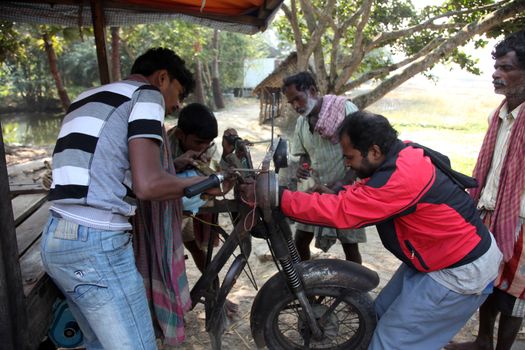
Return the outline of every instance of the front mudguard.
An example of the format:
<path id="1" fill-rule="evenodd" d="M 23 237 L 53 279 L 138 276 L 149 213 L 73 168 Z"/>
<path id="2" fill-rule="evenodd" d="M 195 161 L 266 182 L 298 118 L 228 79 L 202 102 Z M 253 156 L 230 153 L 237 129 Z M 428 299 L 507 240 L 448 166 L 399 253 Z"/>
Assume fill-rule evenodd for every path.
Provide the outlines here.
<path id="1" fill-rule="evenodd" d="M 365 293 L 377 287 L 379 283 L 379 277 L 376 272 L 356 263 L 344 260 L 332 259 L 308 260 L 300 263 L 295 266 L 305 288 L 310 287 L 319 286 L 339 288 Z M 291 294 L 291 290 L 287 287 L 285 279 L 282 273 L 275 273 L 263 286 L 257 294 L 252 305 L 250 320 L 252 335 L 257 347 L 261 348 L 265 346 L 264 333 L 264 322 L 266 311 L 287 295 Z"/>

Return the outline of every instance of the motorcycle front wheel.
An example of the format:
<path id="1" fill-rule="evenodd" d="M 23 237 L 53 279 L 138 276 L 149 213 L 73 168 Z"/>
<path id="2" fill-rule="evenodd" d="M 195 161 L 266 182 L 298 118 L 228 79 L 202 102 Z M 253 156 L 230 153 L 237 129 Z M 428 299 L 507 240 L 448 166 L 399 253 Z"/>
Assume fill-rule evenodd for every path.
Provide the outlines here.
<path id="1" fill-rule="evenodd" d="M 376 323 L 372 300 L 368 293 L 347 290 L 343 288 L 335 288 L 331 286 L 320 286 L 312 287 L 306 286 L 306 294 L 322 332 L 322 338 L 315 339 L 308 326 L 304 310 L 294 295 L 288 292 L 271 307 L 267 308 L 267 314 L 263 316 L 264 321 L 264 337 L 266 345 L 269 349 L 353 349 L 366 349 L 372 336 Z"/>

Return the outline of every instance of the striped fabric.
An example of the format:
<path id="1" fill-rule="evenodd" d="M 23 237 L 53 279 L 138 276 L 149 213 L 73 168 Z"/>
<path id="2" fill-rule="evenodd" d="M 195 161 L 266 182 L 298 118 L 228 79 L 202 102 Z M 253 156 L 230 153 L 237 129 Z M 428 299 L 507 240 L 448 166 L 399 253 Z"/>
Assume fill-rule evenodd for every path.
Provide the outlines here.
<path id="1" fill-rule="evenodd" d="M 493 218 L 490 229 L 493 233 L 506 262 L 512 258 L 515 241 L 515 231 L 519 218 L 521 199 L 525 186 L 525 178 L 524 174 L 525 164 L 525 116 L 525 107 L 522 107 L 512 128 L 509 143 L 513 147 L 508 147 L 501 170 L 497 195 L 496 205 L 494 209 Z M 486 183 L 492 164 L 501 119 L 499 118 L 500 110 L 507 104 L 505 99 L 495 112 L 483 141 L 473 175 L 479 182 L 479 187 L 470 190 L 470 194 L 473 198 L 477 202 Z"/>
<path id="2" fill-rule="evenodd" d="M 519 299 L 525 299 L 525 245 L 524 236 L 525 230 L 524 219 L 520 218 L 515 232 L 516 240 L 511 260 L 504 262 L 499 275 L 495 282 L 494 286 Z M 483 211 L 481 216 L 486 227 L 490 227 L 494 218 L 493 215 L 493 211 Z"/>
<path id="3" fill-rule="evenodd" d="M 319 118 L 314 129 L 318 133 L 325 138 L 329 139 L 333 144 L 337 144 L 339 141 L 339 136 L 337 132 L 346 115 L 345 111 L 348 100 L 345 96 L 325 95 L 323 98 L 323 102 L 319 114 Z"/>
<path id="4" fill-rule="evenodd" d="M 143 277 L 150 306 L 153 316 L 153 322 L 157 332 L 162 338 L 165 345 L 174 346 L 183 342 L 185 338 L 184 327 L 184 313 L 190 309 L 191 301 L 185 267 L 184 250 L 181 233 L 182 213 L 181 209 L 182 205 L 180 200 L 167 200 L 165 201 L 139 201 L 139 207 L 137 213 L 133 218 L 134 238 L 134 248 L 137 267 Z M 165 170 L 172 174 L 176 174 L 167 142 L 163 142 L 161 161 Z"/>
<path id="5" fill-rule="evenodd" d="M 80 205 L 127 217 L 134 214 L 135 206 L 123 200 L 131 187 L 131 176 L 128 149 L 128 141 L 134 138 L 152 138 L 162 142 L 162 127 L 164 120 L 164 100 L 157 88 L 143 82 L 126 80 L 91 89 L 79 95 L 69 108 L 62 125 L 53 154 L 53 178 L 49 198 L 63 210 L 65 205 Z M 89 222 L 80 220 L 74 221 L 91 227 Z M 90 218 L 103 223 L 107 218 Z"/>

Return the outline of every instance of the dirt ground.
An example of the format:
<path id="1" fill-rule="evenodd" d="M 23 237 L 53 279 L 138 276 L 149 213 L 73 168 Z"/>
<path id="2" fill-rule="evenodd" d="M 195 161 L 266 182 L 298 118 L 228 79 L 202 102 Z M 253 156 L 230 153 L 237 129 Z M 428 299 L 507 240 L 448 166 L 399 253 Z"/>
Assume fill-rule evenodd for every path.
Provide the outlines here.
<path id="1" fill-rule="evenodd" d="M 259 289 L 276 271 L 276 266 L 272 263 L 265 240 L 253 238 L 252 243 L 252 253 L 249 259 L 250 269 L 241 275 L 228 298 L 239 305 L 239 311 L 232 319 L 224 335 L 222 344 L 224 349 L 257 349 L 251 336 L 249 320 L 252 301 L 257 293 L 256 287 L 251 283 L 247 275 L 251 273 Z M 258 122 L 259 104 L 256 99 L 238 101 L 232 108 L 216 113 L 220 128 L 219 135 L 227 127 L 235 127 L 241 137 L 253 141 L 268 140 L 271 136 L 271 129 L 269 125 L 260 126 Z M 391 276 L 400 262 L 383 248 L 375 228 L 367 228 L 367 243 L 360 244 L 360 249 L 364 265 L 378 272 L 380 279 L 380 286 L 371 292 L 374 298 Z M 177 349 L 193 350 L 210 349 L 210 341 L 205 329 L 204 310 L 201 304 L 185 316 L 186 326 L 186 342 Z M 39 149 L 28 147 L 13 148 L 9 147 L 6 151 L 7 162 L 11 165 L 20 164 L 37 159 L 43 159 L 50 155 L 51 148 Z M 462 330 L 454 339 L 458 341 L 472 340 L 475 336 L 477 331 L 477 315 L 474 315 Z M 313 258 L 345 258 L 340 245 L 336 244 L 328 253 L 324 253 L 312 247 Z M 253 146 L 251 150 L 254 166 L 259 165 L 268 145 L 264 142 Z M 191 258 L 187 262 L 187 270 L 190 287 L 196 282 L 200 275 Z M 525 350 L 525 330 L 522 329 L 513 350 Z M 232 230 L 227 215 L 223 215 L 220 219 L 227 231 Z M 38 180 L 37 173 L 24 172 L 31 177 Z M 275 134 L 281 133 L 276 129 Z"/>

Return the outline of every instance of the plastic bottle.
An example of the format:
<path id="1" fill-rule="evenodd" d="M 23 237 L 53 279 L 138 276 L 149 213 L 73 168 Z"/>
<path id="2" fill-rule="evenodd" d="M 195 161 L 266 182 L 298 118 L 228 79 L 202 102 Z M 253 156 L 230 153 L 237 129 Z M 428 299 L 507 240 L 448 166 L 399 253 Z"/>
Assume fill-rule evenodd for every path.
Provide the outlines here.
<path id="1" fill-rule="evenodd" d="M 307 163 L 303 163 L 302 165 L 303 169 L 308 170 L 309 174 L 308 178 L 302 179 L 301 177 L 298 181 L 297 186 L 297 190 L 300 191 L 305 192 L 311 189 L 316 185 L 316 181 L 315 180 L 312 176 L 312 170 L 309 164 Z"/>

